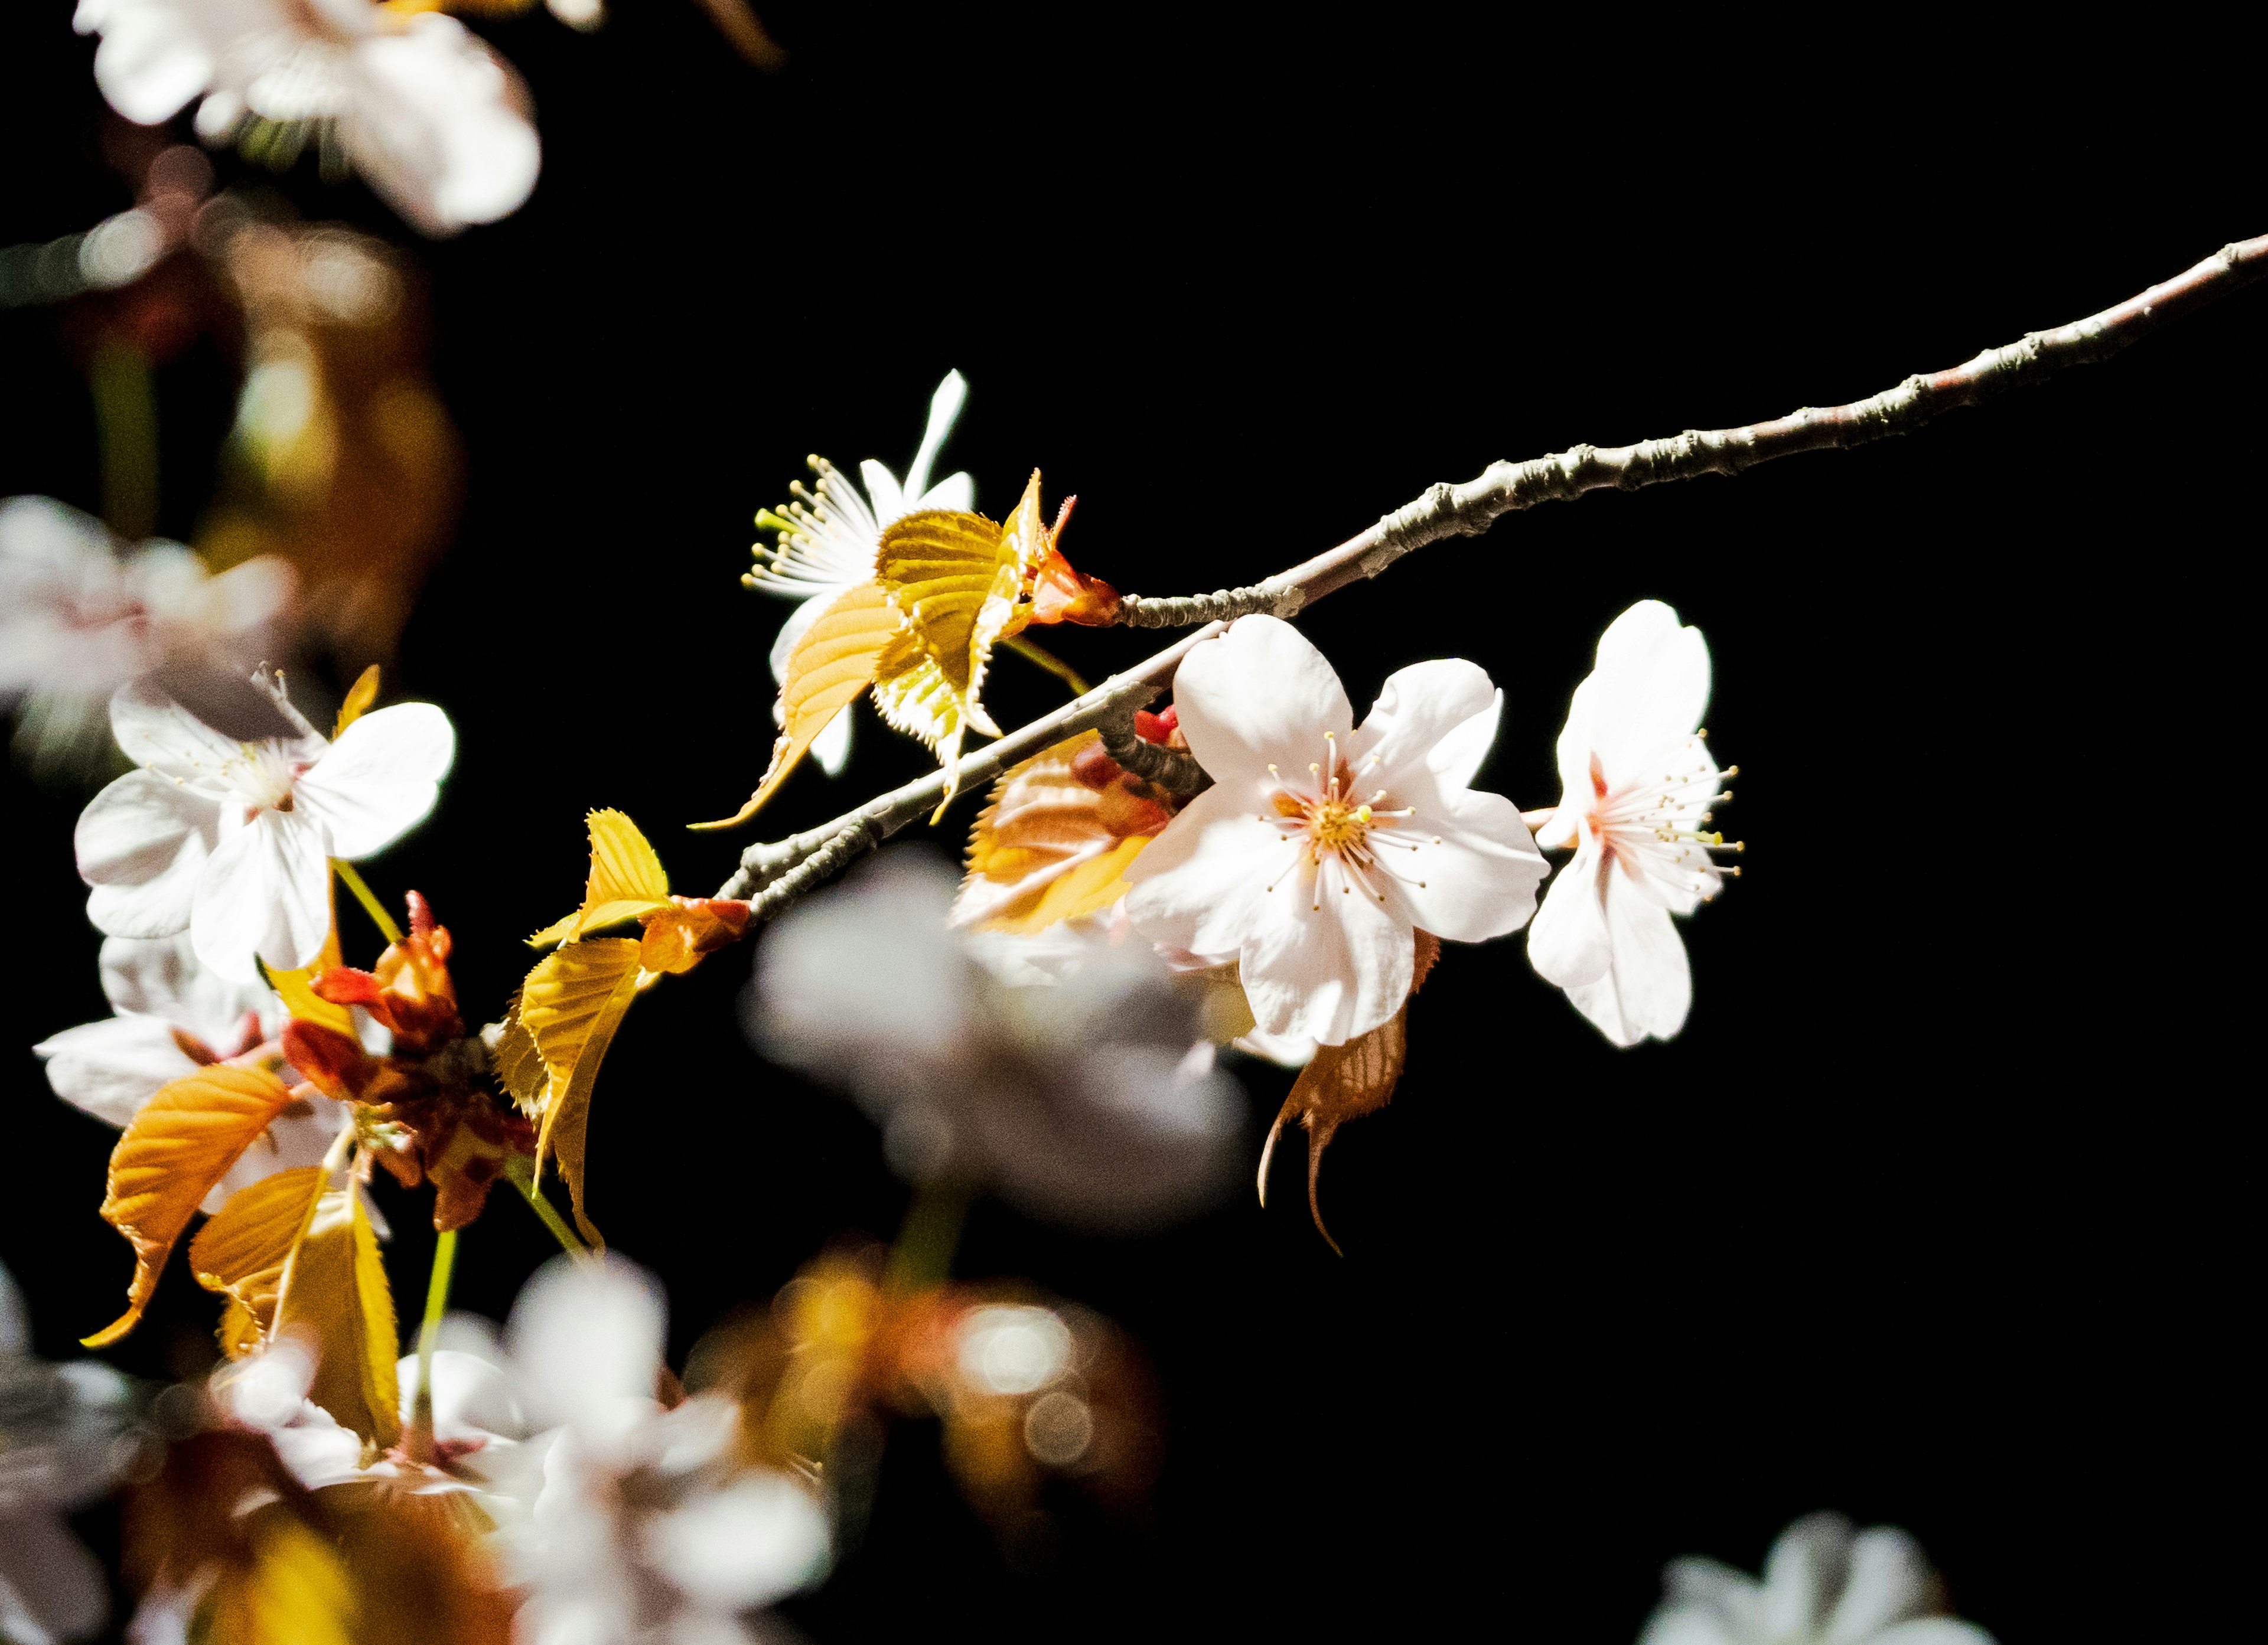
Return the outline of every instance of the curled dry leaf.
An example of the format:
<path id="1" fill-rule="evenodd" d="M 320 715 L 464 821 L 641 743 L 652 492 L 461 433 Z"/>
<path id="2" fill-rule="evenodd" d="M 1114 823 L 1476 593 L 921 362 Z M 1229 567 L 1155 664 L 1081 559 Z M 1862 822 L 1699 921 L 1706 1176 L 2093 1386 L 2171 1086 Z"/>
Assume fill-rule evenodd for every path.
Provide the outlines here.
<path id="1" fill-rule="evenodd" d="M 523 984 L 519 1018 L 532 1039 L 548 1075 L 537 1142 L 538 1161 L 555 1157 L 569 1188 L 577 1225 L 593 1244 L 604 1241 L 585 1215 L 584 1198 L 585 1144 L 591 1094 L 600 1065 L 637 990 L 641 944 L 627 939 L 598 939 L 565 944 L 535 966 Z"/>
<path id="2" fill-rule="evenodd" d="M 291 1099 L 290 1088 L 263 1069 L 215 1064 L 166 1084 L 135 1116 L 114 1149 L 101 1215 L 132 1243 L 136 1261 L 127 1311 L 109 1326 L 83 1340 L 87 1348 L 101 1348 L 121 1339 L 139 1322 L 171 1251 L 203 1198 Z"/>
<path id="3" fill-rule="evenodd" d="M 1299 1076 L 1265 1140 L 1258 1170 L 1259 1199 L 1264 1207 L 1269 1171 L 1276 1142 L 1286 1122 L 1295 1119 L 1309 1132 L 1308 1198 L 1314 1224 L 1336 1253 L 1344 1254 L 1321 1216 L 1317 1184 L 1322 1156 L 1340 1125 L 1376 1111 L 1389 1101 L 1407 1061 L 1407 1000 L 1385 1024 L 1342 1045 L 1321 1046 Z M 1416 933 L 1416 950 L 1411 995 L 1416 993 L 1440 957 L 1440 939 L 1421 929 Z"/>
<path id="4" fill-rule="evenodd" d="M 953 915 L 956 923 L 1028 936 L 1056 923 L 1106 908 L 1126 893 L 1123 870 L 1173 817 L 1172 798 L 1122 769 L 1102 749 L 1100 732 L 1088 730 L 1012 767 L 999 779 L 971 832 L 965 880 Z"/>

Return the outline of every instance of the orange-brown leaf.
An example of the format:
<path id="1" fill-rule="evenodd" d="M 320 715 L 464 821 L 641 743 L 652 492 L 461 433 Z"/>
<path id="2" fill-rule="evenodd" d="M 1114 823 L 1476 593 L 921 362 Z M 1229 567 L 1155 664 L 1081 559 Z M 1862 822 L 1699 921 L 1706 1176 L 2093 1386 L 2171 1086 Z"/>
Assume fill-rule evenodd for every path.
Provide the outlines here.
<path id="1" fill-rule="evenodd" d="M 167 1084 L 136 1114 L 114 1149 L 101 1215 L 131 1241 L 137 1260 L 127 1312 L 109 1326 L 83 1341 L 89 1348 L 102 1348 L 122 1338 L 136 1325 L 153 1292 L 168 1255 L 201 1201 L 291 1098 L 290 1090 L 266 1070 L 216 1063 Z"/>
<path id="2" fill-rule="evenodd" d="M 280 1171 L 238 1191 L 192 1239 L 188 1255 L 191 1270 L 199 1284 L 230 1299 L 221 1332 L 222 1347 L 232 1359 L 260 1348 L 270 1332 L 286 1264 L 309 1223 L 328 1175 L 318 1165 Z"/>
<path id="3" fill-rule="evenodd" d="M 1403 1072 L 1407 1054 L 1406 1002 L 1387 1023 L 1340 1046 L 1322 1046 L 1300 1073 L 1269 1133 L 1259 1166 L 1260 1197 L 1264 1206 L 1268 1171 L 1276 1141 L 1286 1121 L 1296 1119 L 1309 1133 L 1308 1193 L 1311 1213 L 1318 1230 L 1336 1252 L 1340 1249 L 1321 1217 L 1317 1189 L 1322 1157 L 1341 1123 L 1376 1111 L 1388 1103 Z"/>
<path id="4" fill-rule="evenodd" d="M 1124 868 L 1173 814 L 1154 789 L 1122 772 L 1101 751 L 1100 734 L 1090 730 L 1056 745 L 1004 773 L 972 829 L 966 877 L 954 914 L 957 922 L 1027 936 L 1057 922 L 1106 907 L 1125 893 Z"/>
<path id="5" fill-rule="evenodd" d="M 739 939 L 746 931 L 751 909 L 746 901 L 677 897 L 666 907 L 644 917 L 639 964 L 649 973 L 681 973 L 689 971 L 704 956 Z"/>
<path id="6" fill-rule="evenodd" d="M 907 623 L 881 585 L 866 583 L 845 591 L 814 621 L 791 653 L 780 696 L 782 727 L 764 776 L 747 804 L 731 818 L 694 826 L 709 830 L 735 826 L 754 814 L 780 786 L 821 731 L 873 683 L 880 659 Z"/>

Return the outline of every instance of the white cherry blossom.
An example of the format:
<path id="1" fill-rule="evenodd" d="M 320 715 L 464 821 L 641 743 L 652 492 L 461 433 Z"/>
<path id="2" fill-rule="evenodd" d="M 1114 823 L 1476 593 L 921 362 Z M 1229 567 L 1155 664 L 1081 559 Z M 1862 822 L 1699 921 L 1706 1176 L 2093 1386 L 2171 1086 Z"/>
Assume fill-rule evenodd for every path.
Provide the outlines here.
<path id="1" fill-rule="evenodd" d="M 46 1062 L 48 1082 L 59 1096 L 102 1122 L 122 1129 L 164 1084 L 194 1072 L 202 1061 L 240 1054 L 281 1030 L 286 1014 L 280 1000 L 264 986 L 230 981 L 198 964 L 188 932 L 160 939 L 108 937 L 101 946 L 101 985 L 116 1014 L 110 1018 L 64 1030 L 33 1047 Z M 350 1117 L 346 1105 L 311 1092 L 298 1098 L 249 1147 L 206 1197 L 202 1208 L 215 1213 L 235 1191 L 276 1171 L 319 1164 Z"/>
<path id="2" fill-rule="evenodd" d="M 882 530 L 907 514 L 931 510 L 965 512 L 974 510 L 974 480 L 962 472 L 930 484 L 931 470 L 967 399 L 967 381 L 952 370 L 934 391 L 924 435 L 902 483 L 879 460 L 870 459 L 859 465 L 865 492 L 823 459 L 813 459 L 818 479 L 809 489 L 798 483 L 784 516 L 765 511 L 758 523 L 778 528 L 777 546 L 756 546 L 757 565 L 742 581 L 761 591 L 800 601 L 775 637 L 769 660 L 775 680 L 784 681 L 787 662 L 797 643 L 833 599 L 873 576 Z M 812 743 L 811 751 L 829 775 L 839 774 L 850 755 L 852 715 L 838 714 Z"/>
<path id="3" fill-rule="evenodd" d="M 1907 1532 L 1889 1526 L 1857 1531 L 1841 1516 L 1819 1513 L 1797 1521 L 1774 1543 L 1761 1581 L 1711 1560 L 1688 1557 L 1671 1565 L 1664 1575 L 1666 1597 L 1642 1634 L 1639 1645 L 1993 1645 L 1991 1634 L 1972 1624 L 1938 1614 L 1939 1584 L 1922 1551 Z"/>
<path id="4" fill-rule="evenodd" d="M 142 124 L 159 124 L 200 98 L 195 125 L 201 138 L 217 143 L 271 127 L 296 148 L 313 128 L 335 140 L 348 161 L 408 221 L 427 234 L 442 235 L 507 216 L 526 200 L 540 169 L 540 146 L 519 78 L 487 46 L 451 16 L 361 0 L 79 0 L 74 26 L 102 34 L 94 65 L 98 85 L 117 112 Z"/>
<path id="5" fill-rule="evenodd" d="M 1215 785 L 1196 797 L 1129 867 L 1128 913 L 1138 932 L 1219 965 L 1234 960 L 1261 1033 L 1336 1046 L 1381 1025 L 1403 1003 L 1412 979 L 1416 929 L 1456 941 L 1481 941 L 1514 930 L 1528 919 L 1546 866 L 1509 800 L 1469 787 L 1493 737 L 1502 700 L 1482 669 L 1462 659 L 1424 662 L 1393 674 L 1359 730 L 1341 683 L 1321 653 L 1286 622 L 1252 615 L 1189 652 L 1174 682 L 1181 731 Z"/>
<path id="6" fill-rule="evenodd" d="M 88 917 L 110 935 L 153 937 L 189 930 L 199 962 L 228 980 L 256 981 L 255 955 L 275 969 L 298 969 L 317 958 L 330 927 L 329 859 L 366 857 L 391 843 L 427 815 L 454 754 L 454 732 L 439 708 L 425 703 L 400 704 L 362 716 L 333 744 L 301 720 L 299 734 L 239 743 L 225 737 L 152 688 L 129 685 L 114 697 L 111 723 L 121 746 L 139 767 L 103 789 L 81 814 L 75 838 L 80 872 L 92 886 Z"/>
<path id="7" fill-rule="evenodd" d="M 1698 728 L 1710 691 L 1710 657 L 1699 630 L 1682 626 L 1671 607 L 1649 599 L 1621 613 L 1601 638 L 1594 671 L 1576 690 L 1557 749 L 1563 797 L 1535 837 L 1546 848 L 1574 847 L 1574 855 L 1553 880 L 1528 934 L 1531 961 L 1609 1038 L 1622 1046 L 1675 1035 L 1685 1020 L 1691 1000 L 1690 966 L 1671 915 L 1689 914 L 1740 870 L 1719 866 L 1711 851 L 1739 848 L 1707 828 L 1722 777 Z"/>

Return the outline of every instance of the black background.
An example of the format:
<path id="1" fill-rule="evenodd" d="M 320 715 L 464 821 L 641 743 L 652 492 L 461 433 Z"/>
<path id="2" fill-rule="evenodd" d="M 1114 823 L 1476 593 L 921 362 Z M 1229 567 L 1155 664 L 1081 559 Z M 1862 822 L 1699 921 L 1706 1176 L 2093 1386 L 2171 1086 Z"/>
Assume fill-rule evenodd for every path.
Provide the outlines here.
<path id="1" fill-rule="evenodd" d="M 1363 706 L 1393 668 L 1441 654 L 1482 661 L 1510 699 L 1489 781 L 1529 807 L 1556 799 L 1550 740 L 1602 625 L 1636 598 L 1667 599 L 1712 641 L 1713 746 L 1735 761 L 1749 877 L 1689 923 L 1695 1010 L 1675 1044 L 1616 1054 L 1528 970 L 1520 939 L 1450 953 L 1413 1012 L 1414 1060 L 1392 1109 L 1341 1134 L 1323 1180 L 1343 1260 L 1315 1238 L 1292 1190 L 1132 1243 L 1077 1239 L 980 1205 L 956 1271 L 1027 1278 L 1122 1320 L 1155 1356 L 1172 1422 L 1167 1472 L 1144 1524 L 1077 1516 L 1046 1568 L 1015 1568 L 951 1493 L 927 1428 L 898 1430 L 869 1539 L 792 1617 L 822 1643 L 961 1628 L 995 1637 L 1468 1633 L 1617 1645 L 1634 1638 L 1669 1555 L 1706 1551 L 1752 1568 L 1783 1523 L 1819 1506 L 1912 1528 L 1970 1618 L 2014 1641 L 2197 1634 L 2213 1567 L 2236 1559 L 2240 1528 L 2197 1488 L 2250 1454 L 2234 1392 L 2241 1084 L 2205 1072 L 2250 1043 L 2252 992 L 2229 958 L 2257 899 L 2238 672 L 2251 659 L 2268 293 L 2249 290 L 2102 364 L 1865 451 L 1535 511 L 1413 558 L 1301 619 Z M 1080 568 L 1150 593 L 1243 583 L 1341 540 L 1432 481 L 1586 440 L 1609 444 L 1845 400 L 2117 301 L 2268 222 L 2213 43 L 2051 48 L 1966 27 L 1601 16 L 1061 8 L 975 15 L 805 4 L 767 11 L 792 66 L 758 76 L 678 0 L 630 0 L 590 38 L 535 16 L 488 29 L 537 96 L 545 173 L 518 216 L 419 252 L 433 274 L 440 384 L 469 447 L 468 503 L 387 685 L 452 712 L 460 759 L 432 822 L 365 872 L 390 895 L 416 885 L 456 932 L 468 1015 L 493 1015 L 528 958 L 516 937 L 570 906 L 583 878 L 582 811 L 617 804 L 645 824 L 682 889 L 722 880 L 738 842 L 676 833 L 745 795 L 770 741 L 764 651 L 784 607 L 739 589 L 755 507 L 781 501 L 806 451 L 903 466 L 947 366 L 973 386 L 946 459 L 997 512 L 1035 463 L 1081 504 L 1064 547 Z M 892 1232 L 905 1199 L 852 1108 L 759 1062 L 735 1026 L 741 952 L 652 995 L 610 1058 L 593 1122 L 591 1205 L 615 1245 L 666 1277 L 676 1356 L 733 1303 L 766 1296 L 833 1235 Z M 114 1315 L 129 1253 L 95 1217 L 109 1133 L 55 1101 L 26 1050 L 13 1059 L 0 1241 L 51 1356 Z M 97 154 L 101 107 L 64 4 L 9 8 L 4 241 L 67 233 L 128 202 Z M 78 801 L 9 775 L 9 1032 L 18 1046 L 104 1012 L 68 842 Z M 0 488 L 97 504 L 91 408 L 46 313 L 0 315 Z M 198 353 L 160 377 L 169 534 L 191 533 L 231 408 L 226 366 Z M 500 1318 L 548 1241 L 507 1198 L 467 1236 L 458 1300 Z M 868 718 L 848 778 L 798 777 L 765 828 L 804 827 L 925 764 Z M 176 1271 L 117 1364 L 161 1377 L 210 1326 L 210 1302 Z M 284 186 L 306 211 L 409 239 L 358 186 L 324 188 L 307 161 Z M 1058 650 L 1094 675 L 1145 652 L 1138 635 L 1060 632 Z M 396 1193 L 395 1289 L 419 1295 L 431 1238 Z M 1057 699 L 1053 682 L 1009 663 L 992 706 L 1009 724 Z M 1289 1076 L 1250 1068 L 1253 1144 Z"/>

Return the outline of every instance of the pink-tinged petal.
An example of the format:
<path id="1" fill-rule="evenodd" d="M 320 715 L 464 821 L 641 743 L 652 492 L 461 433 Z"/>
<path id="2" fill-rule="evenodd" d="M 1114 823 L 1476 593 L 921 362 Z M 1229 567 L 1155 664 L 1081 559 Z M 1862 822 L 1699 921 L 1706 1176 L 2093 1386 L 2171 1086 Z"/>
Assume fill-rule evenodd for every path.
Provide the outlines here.
<path id="1" fill-rule="evenodd" d="M 527 199 L 541 169 L 541 143 L 525 113 L 526 93 L 508 65 L 452 18 L 431 12 L 414 17 L 406 31 L 377 34 L 357 44 L 351 59 L 358 84 L 341 122 L 342 142 L 353 165 L 405 218 L 428 234 L 443 235 L 509 215 Z"/>
<path id="2" fill-rule="evenodd" d="M 1840 1591 L 1847 1573 L 1854 1527 L 1838 1514 L 1815 1513 L 1793 1523 L 1776 1540 L 1765 1564 L 1763 1612 L 1767 1633 L 1772 1637 L 1808 1638 L 1815 1636 L 1825 1619 L 1835 1596 Z"/>
<path id="3" fill-rule="evenodd" d="M 254 955 L 274 969 L 294 969 L 311 964 L 321 951 L 330 923 L 329 869 L 322 826 L 302 812 L 268 811 L 224 841 L 208 862 L 199 881 L 190 929 L 199 962 L 225 978 L 250 985 L 260 979 Z"/>
<path id="4" fill-rule="evenodd" d="M 195 1071 L 196 1063 L 178 1046 L 171 1024 L 154 1017 L 122 1016 L 65 1030 L 34 1046 L 33 1052 L 46 1061 L 48 1083 L 59 1097 L 103 1122 L 122 1129 L 163 1084 Z"/>
<path id="5" fill-rule="evenodd" d="M 200 1208 L 209 1214 L 216 1214 L 233 1193 L 280 1171 L 320 1164 L 349 1119 L 349 1105 L 317 1095 L 296 1100 L 246 1150 L 209 1193 Z"/>
<path id="6" fill-rule="evenodd" d="M 1680 626 L 1675 611 L 1658 601 L 1643 601 L 1620 615 L 1602 638 L 1596 666 L 1590 681 L 1591 745 L 1610 789 L 1619 789 L 1692 735 L 1706 707 L 1712 678 L 1707 647 L 1697 628 Z"/>
<path id="7" fill-rule="evenodd" d="M 141 125 L 158 125 L 170 119 L 210 84 L 216 65 L 211 50 L 183 8 L 106 0 L 81 0 L 74 25 L 81 33 L 99 30 L 103 36 L 93 63 L 96 81 L 107 100 L 125 118 Z"/>
<path id="8" fill-rule="evenodd" d="M 217 840 L 219 818 L 217 804 L 149 772 L 133 772 L 107 785 L 83 811 L 73 839 L 82 877 L 95 887 L 88 900 L 90 922 L 109 935 L 148 938 L 167 936 L 188 929 L 195 885 Z"/>
<path id="9" fill-rule="evenodd" d="M 1145 937 L 1204 956 L 1234 955 L 1275 909 L 1265 887 L 1292 863 L 1295 850 L 1272 825 L 1260 820 L 1264 800 L 1220 783 L 1196 797 L 1128 867 L 1127 914 L 1135 929 Z"/>
<path id="10" fill-rule="evenodd" d="M 139 767 L 214 797 L 230 792 L 229 773 L 242 767 L 247 757 L 244 745 L 202 723 L 158 687 L 144 681 L 122 686 L 112 698 L 110 715 L 113 732 L 122 750 Z"/>
<path id="11" fill-rule="evenodd" d="M 1544 980 L 1565 989 L 1594 983 L 1606 974 L 1615 958 L 1608 928 L 1602 873 L 1604 859 L 1596 841 L 1585 834 L 1573 858 L 1557 870 L 1529 927 L 1528 951 L 1532 966 Z"/>
<path id="12" fill-rule="evenodd" d="M 1381 867 L 1368 877 L 1408 922 L 1449 941 L 1478 942 L 1505 935 L 1526 923 L 1537 909 L 1537 887 L 1550 870 L 1511 802 L 1503 796 L 1460 788 L 1448 791 L 1396 794 L 1395 798 L 1415 805 L 1418 813 L 1402 826 L 1372 835 L 1371 845 Z"/>
<path id="13" fill-rule="evenodd" d="M 1314 871 L 1290 876 L 1264 898 L 1273 916 L 1246 939 L 1240 954 L 1240 973 L 1256 1024 L 1269 1035 L 1304 1037 L 1325 1045 L 1339 1045 L 1390 1019 L 1408 995 L 1414 968 L 1414 938 L 1409 923 L 1349 879 L 1336 856 L 1327 856 Z"/>
<path id="14" fill-rule="evenodd" d="M 1929 1609 L 1934 1586 L 1933 1575 L 1920 1547 L 1908 1533 L 1892 1527 L 1874 1527 L 1861 1531 L 1851 1545 L 1848 1577 L 1826 1626 L 1822 1645 L 1867 1645 L 1892 1624 L 1917 1617 Z"/>
<path id="15" fill-rule="evenodd" d="M 298 781 L 295 789 L 295 810 L 319 820 L 328 833 L 330 854 L 351 860 L 383 848 L 423 819 L 438 799 L 438 783 L 453 761 L 454 731 L 443 710 L 430 703 L 405 703 L 357 718 Z"/>
<path id="16" fill-rule="evenodd" d="M 186 1029 L 225 1054 L 233 1052 L 247 1012 L 260 1013 L 276 1002 L 266 986 L 250 987 L 220 978 L 197 963 L 187 929 L 170 936 L 153 940 L 114 936 L 106 939 L 100 951 L 100 973 L 106 996 L 119 1013 L 148 1015 Z"/>
<path id="17" fill-rule="evenodd" d="M 1606 975 L 1594 981 L 1568 988 L 1570 1002 L 1617 1045 L 1630 1046 L 1646 1038 L 1670 1039 L 1681 1030 L 1691 1003 L 1690 966 L 1670 913 L 1638 894 L 1624 874 L 1609 874 L 1604 911 L 1614 959 Z"/>
<path id="18" fill-rule="evenodd" d="M 1238 620 L 1223 635 L 1196 646 L 1179 667 L 1173 687 L 1180 725 L 1198 763 L 1219 782 L 1265 781 L 1270 762 L 1304 778 L 1308 763 L 1321 763 L 1326 749 L 1325 732 L 1335 731 L 1345 748 L 1352 729 L 1351 708 L 1337 677 L 1320 651 L 1292 626 L 1270 616 L 1255 615 Z"/>
<path id="19" fill-rule="evenodd" d="M 1413 768 L 1436 773 L 1446 766 L 1458 772 L 1449 786 L 1468 787 L 1494 735 L 1493 711 L 1500 699 L 1484 669 L 1464 659 L 1438 659 L 1403 668 L 1388 678 L 1368 716 L 1348 746 L 1348 756 L 1366 795 L 1376 786 L 1390 787 Z M 1454 732 L 1464 739 L 1443 752 L 1441 745 Z M 1463 729 L 1478 721 L 1471 732 Z"/>
<path id="20" fill-rule="evenodd" d="M 1996 1645 L 1993 1636 L 1977 1625 L 1949 1618 L 1923 1618 L 1896 1624 L 1867 1641 L 1867 1645 Z"/>

